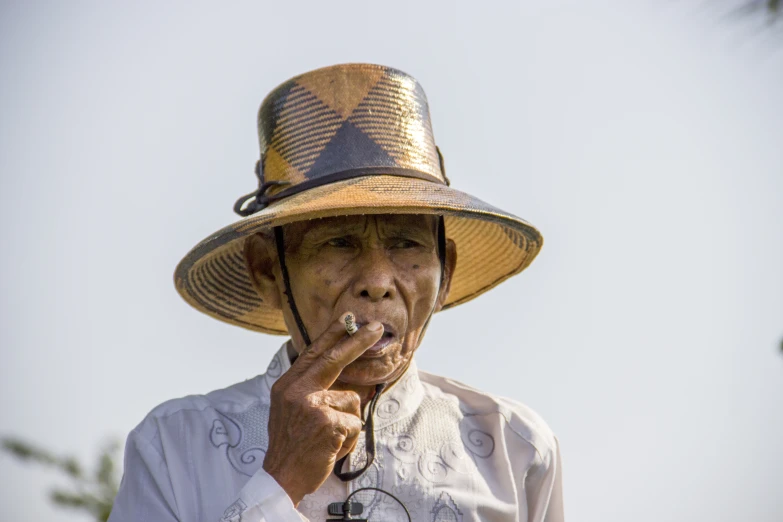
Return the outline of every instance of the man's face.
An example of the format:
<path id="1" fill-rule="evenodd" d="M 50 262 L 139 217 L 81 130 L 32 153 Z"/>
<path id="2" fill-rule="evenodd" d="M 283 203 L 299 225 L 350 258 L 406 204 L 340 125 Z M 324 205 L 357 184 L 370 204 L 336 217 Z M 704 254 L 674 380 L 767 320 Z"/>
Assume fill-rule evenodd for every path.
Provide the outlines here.
<path id="1" fill-rule="evenodd" d="M 376 344 L 343 370 L 339 380 L 348 385 L 367 385 L 393 381 L 404 372 L 421 340 L 428 317 L 444 302 L 456 255 L 453 243 L 447 248 L 447 268 L 443 282 L 437 248 L 437 217 L 421 215 L 371 215 L 337 217 L 295 223 L 284 227 L 287 266 L 295 302 L 311 339 L 315 339 L 346 312 L 353 312 L 360 327 L 374 320 L 384 324 L 384 335 Z M 279 294 L 276 298 L 283 309 L 286 323 L 299 353 L 305 348 L 283 293 L 284 289 L 277 262 L 268 267 L 274 272 L 275 286 Z M 268 253 L 271 243 L 268 238 L 262 238 Z M 245 249 L 252 254 L 262 247 Z"/>

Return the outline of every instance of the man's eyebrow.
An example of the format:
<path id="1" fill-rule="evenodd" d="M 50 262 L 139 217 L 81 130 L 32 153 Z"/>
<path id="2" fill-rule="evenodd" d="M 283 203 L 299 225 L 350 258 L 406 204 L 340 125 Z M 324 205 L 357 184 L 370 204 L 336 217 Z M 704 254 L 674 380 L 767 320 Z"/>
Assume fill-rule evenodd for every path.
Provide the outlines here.
<path id="1" fill-rule="evenodd" d="M 363 222 L 336 220 L 325 220 L 314 223 L 300 232 L 302 239 L 333 234 L 346 235 L 354 235 L 364 233 L 368 223 Z M 408 236 L 412 235 L 424 237 L 429 237 L 436 233 L 436 229 L 428 222 L 416 221 L 395 221 L 381 223 L 380 226 L 384 234 L 394 236 Z"/>
<path id="2" fill-rule="evenodd" d="M 398 226 L 394 225 L 392 226 L 388 226 L 385 230 L 386 233 L 390 235 L 430 235 L 432 231 L 425 227 L 407 226 L 402 225 Z"/>
<path id="3" fill-rule="evenodd" d="M 401 224 L 390 224 L 384 226 L 384 233 L 393 237 L 397 236 L 401 237 L 412 236 L 420 238 L 434 239 L 434 232 L 429 226 L 423 224 L 410 225 L 412 224 L 399 223 Z"/>
<path id="4" fill-rule="evenodd" d="M 330 223 L 320 223 L 311 227 L 304 231 L 302 235 L 306 237 L 306 236 L 314 234 L 343 233 L 348 234 L 363 230 L 362 224 L 352 223 L 351 224 L 345 223 L 328 222 Z"/>

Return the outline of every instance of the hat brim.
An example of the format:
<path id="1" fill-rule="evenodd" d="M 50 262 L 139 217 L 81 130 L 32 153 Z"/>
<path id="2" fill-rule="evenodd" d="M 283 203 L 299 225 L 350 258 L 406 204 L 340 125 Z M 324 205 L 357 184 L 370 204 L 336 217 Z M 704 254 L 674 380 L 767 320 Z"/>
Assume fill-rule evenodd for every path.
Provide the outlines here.
<path id="1" fill-rule="evenodd" d="M 288 334 L 281 310 L 266 305 L 256 293 L 249 278 L 243 254 L 244 238 L 269 228 L 299 221 L 345 215 L 380 214 L 427 214 L 444 216 L 447 237 L 456 243 L 457 261 L 445 309 L 464 303 L 484 293 L 529 266 L 540 250 L 544 239 L 537 229 L 522 219 L 494 207 L 470 195 L 446 186 L 418 179 L 387 175 L 374 175 L 354 178 L 316 187 L 276 202 L 256 213 L 232 224 L 209 236 L 190 251 L 177 266 L 174 277 L 178 292 L 193 307 L 217 319 L 249 329 L 272 334 Z"/>

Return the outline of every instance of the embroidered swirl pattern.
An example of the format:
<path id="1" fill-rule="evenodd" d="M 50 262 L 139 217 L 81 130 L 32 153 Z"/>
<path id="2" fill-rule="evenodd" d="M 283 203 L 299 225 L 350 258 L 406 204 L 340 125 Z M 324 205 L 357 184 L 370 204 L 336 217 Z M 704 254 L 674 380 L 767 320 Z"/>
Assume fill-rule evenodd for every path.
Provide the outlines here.
<path id="1" fill-rule="evenodd" d="M 389 448 L 390 452 L 395 458 L 401 462 L 411 464 L 416 463 L 418 459 L 418 456 L 415 450 L 415 445 L 413 437 L 407 434 L 401 434 L 389 441 Z"/>
<path id="2" fill-rule="evenodd" d="M 473 454 L 481 458 L 487 458 L 493 454 L 495 446 L 494 438 L 489 433 L 476 429 L 474 429 L 468 432 L 465 442 L 465 447 Z"/>
<path id="3" fill-rule="evenodd" d="M 462 445 L 456 442 L 452 441 L 444 444 L 440 450 L 440 457 L 448 467 L 460 473 L 467 473 L 469 470 L 469 466 L 467 460 L 467 455 Z"/>
<path id="4" fill-rule="evenodd" d="M 423 453 L 419 459 L 418 464 L 419 472 L 424 478 L 433 483 L 440 483 L 445 480 L 449 472 L 449 470 L 446 464 L 437 453 Z"/>
<path id="5" fill-rule="evenodd" d="M 268 442 L 267 426 L 268 420 L 268 406 L 260 403 L 256 403 L 243 412 L 239 413 L 226 414 L 218 412 L 221 417 L 213 420 L 209 436 L 211 444 L 216 448 L 221 448 L 225 446 L 225 454 L 228 461 L 235 470 L 242 475 L 252 476 L 262 464 Z"/>

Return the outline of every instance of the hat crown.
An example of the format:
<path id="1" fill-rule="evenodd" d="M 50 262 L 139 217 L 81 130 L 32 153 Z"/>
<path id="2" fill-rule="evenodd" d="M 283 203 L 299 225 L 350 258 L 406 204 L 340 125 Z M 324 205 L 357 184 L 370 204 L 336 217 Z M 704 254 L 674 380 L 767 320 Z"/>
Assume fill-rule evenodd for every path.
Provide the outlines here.
<path id="1" fill-rule="evenodd" d="M 427 99 L 422 87 L 413 77 L 393 68 L 367 64 L 344 64 L 319 69 L 294 77 L 273 90 L 263 101 L 258 114 L 258 127 L 261 155 L 262 182 L 268 184 L 265 195 L 295 192 L 298 185 L 304 188 L 337 179 L 374 174 L 391 174 L 423 178 L 438 183 L 446 183 L 433 136 Z"/>

